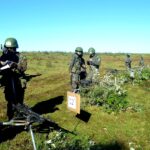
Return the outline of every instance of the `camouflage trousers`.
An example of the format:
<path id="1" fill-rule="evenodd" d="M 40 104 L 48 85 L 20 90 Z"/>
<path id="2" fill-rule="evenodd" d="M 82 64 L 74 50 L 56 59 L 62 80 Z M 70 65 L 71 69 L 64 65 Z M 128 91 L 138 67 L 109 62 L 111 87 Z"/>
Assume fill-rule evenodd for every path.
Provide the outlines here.
<path id="1" fill-rule="evenodd" d="M 87 78 L 90 82 L 91 80 L 91 83 L 98 83 L 99 82 L 100 74 L 98 70 L 93 70 L 95 71 L 91 70 L 90 71 Z"/>
<path id="2" fill-rule="evenodd" d="M 73 73 L 71 76 L 71 80 L 72 92 L 73 92 L 77 93 L 75 92 L 79 91 L 80 81 L 80 74 Z"/>

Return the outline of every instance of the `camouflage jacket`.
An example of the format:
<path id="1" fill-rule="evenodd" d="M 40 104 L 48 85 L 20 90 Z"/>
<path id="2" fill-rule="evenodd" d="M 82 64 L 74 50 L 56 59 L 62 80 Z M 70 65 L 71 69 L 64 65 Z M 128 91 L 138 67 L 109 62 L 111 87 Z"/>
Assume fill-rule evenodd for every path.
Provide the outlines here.
<path id="1" fill-rule="evenodd" d="M 69 70 L 70 73 L 73 73 L 80 74 L 82 70 L 85 70 L 85 60 L 81 57 L 80 57 L 76 54 L 74 54 L 70 63 Z"/>
<path id="2" fill-rule="evenodd" d="M 131 68 L 131 62 L 132 62 L 131 58 L 127 57 L 125 60 L 125 66 L 129 68 Z"/>
<path id="3" fill-rule="evenodd" d="M 140 57 L 139 66 L 144 67 L 144 60 L 145 59 L 141 58 Z"/>
<path id="4" fill-rule="evenodd" d="M 101 64 L 101 59 L 96 55 L 95 55 L 88 60 L 91 62 L 90 65 L 90 69 L 94 70 L 95 69 L 99 69 L 99 68 Z"/>

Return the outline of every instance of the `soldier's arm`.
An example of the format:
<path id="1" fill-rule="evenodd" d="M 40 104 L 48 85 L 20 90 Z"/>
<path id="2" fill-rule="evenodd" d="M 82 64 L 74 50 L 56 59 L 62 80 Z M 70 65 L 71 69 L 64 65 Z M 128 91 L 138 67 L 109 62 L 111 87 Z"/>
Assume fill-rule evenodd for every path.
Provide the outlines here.
<path id="1" fill-rule="evenodd" d="M 100 65 L 101 59 L 99 57 L 95 57 L 93 60 L 91 65 L 95 66 L 99 66 Z"/>
<path id="2" fill-rule="evenodd" d="M 74 55 L 71 60 L 69 68 L 69 72 L 71 73 L 75 63 L 75 59 L 76 59 Z"/>
<path id="3" fill-rule="evenodd" d="M 18 55 L 19 59 L 19 62 L 17 64 L 17 69 L 21 72 L 25 72 L 27 69 L 27 60 L 26 56 L 25 56 L 21 54 Z"/>
<path id="4" fill-rule="evenodd" d="M 82 62 L 81 66 L 85 71 L 86 69 L 85 60 L 82 58 Z"/>

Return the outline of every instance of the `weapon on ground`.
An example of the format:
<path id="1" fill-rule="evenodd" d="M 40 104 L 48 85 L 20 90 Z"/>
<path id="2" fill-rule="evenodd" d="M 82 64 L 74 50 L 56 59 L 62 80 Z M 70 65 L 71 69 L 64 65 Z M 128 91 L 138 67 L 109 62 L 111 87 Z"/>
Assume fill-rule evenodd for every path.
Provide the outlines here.
<path id="1" fill-rule="evenodd" d="M 76 133 L 67 130 L 59 126 L 58 124 L 51 120 L 43 117 L 37 113 L 33 111 L 32 110 L 32 109 L 28 107 L 28 106 L 24 104 L 19 104 L 18 102 L 18 104 L 13 106 L 16 111 L 17 115 L 18 114 L 17 118 L 21 118 L 25 120 L 31 124 L 31 125 L 35 123 L 38 123 L 39 125 L 40 126 L 36 126 L 40 129 L 45 126 L 46 127 L 51 127 L 51 129 L 53 128 L 55 130 L 61 130 L 68 133 L 74 134 Z"/>
<path id="2" fill-rule="evenodd" d="M 47 119 L 41 116 L 37 113 L 36 113 L 29 108 L 29 107 L 24 104 L 16 104 L 18 105 L 14 105 L 14 109 L 16 110 L 17 114 L 17 116 L 11 120 L 7 122 L 0 122 L 0 126 L 9 126 L 7 125 L 14 126 L 23 126 L 30 131 L 31 139 L 32 137 L 32 142 L 34 149 L 35 150 L 37 150 L 36 147 L 35 141 L 34 134 L 32 126 L 34 123 L 38 123 L 39 125 L 36 126 L 38 131 L 43 130 L 44 132 L 44 128 L 48 128 L 48 130 L 60 130 L 65 132 L 70 133 L 75 135 L 75 133 L 67 130 L 61 127 L 56 123 L 49 119 Z"/>

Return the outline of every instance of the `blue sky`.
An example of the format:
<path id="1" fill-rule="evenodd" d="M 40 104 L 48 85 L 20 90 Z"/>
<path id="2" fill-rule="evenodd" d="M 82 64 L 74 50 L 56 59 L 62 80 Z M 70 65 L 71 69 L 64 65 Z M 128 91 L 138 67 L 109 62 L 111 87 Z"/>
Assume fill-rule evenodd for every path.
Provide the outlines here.
<path id="1" fill-rule="evenodd" d="M 94 47 L 97 52 L 119 52 L 146 53 L 150 53 L 150 0 L 1 0 L 0 15 L 0 43 L 4 44 L 4 40 L 8 37 L 14 37 L 18 40 L 19 46 L 19 51 L 26 50 L 36 50 L 40 51 L 44 50 L 57 51 L 74 51 L 77 46 L 82 46 L 86 53 L 89 47 Z"/>

